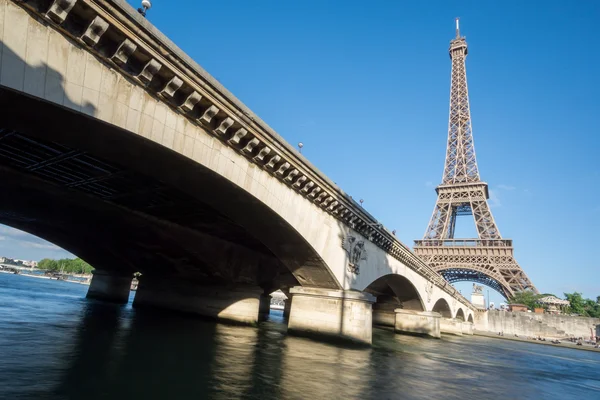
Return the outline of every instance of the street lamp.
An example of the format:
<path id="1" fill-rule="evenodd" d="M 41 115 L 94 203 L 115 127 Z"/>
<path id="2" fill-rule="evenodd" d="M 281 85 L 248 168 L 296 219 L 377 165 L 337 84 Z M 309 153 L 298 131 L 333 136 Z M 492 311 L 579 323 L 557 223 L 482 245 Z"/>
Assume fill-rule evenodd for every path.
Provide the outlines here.
<path id="1" fill-rule="evenodd" d="M 142 7 L 137 10 L 144 18 L 146 16 L 146 12 L 152 7 L 150 0 L 142 0 Z"/>
<path id="2" fill-rule="evenodd" d="M 302 142 L 299 142 L 298 144 L 299 152 L 302 153 L 302 149 L 304 145 Z"/>
<path id="3" fill-rule="evenodd" d="M 364 200 L 365 199 L 360 199 L 359 201 L 361 205 L 361 208 L 363 206 Z"/>

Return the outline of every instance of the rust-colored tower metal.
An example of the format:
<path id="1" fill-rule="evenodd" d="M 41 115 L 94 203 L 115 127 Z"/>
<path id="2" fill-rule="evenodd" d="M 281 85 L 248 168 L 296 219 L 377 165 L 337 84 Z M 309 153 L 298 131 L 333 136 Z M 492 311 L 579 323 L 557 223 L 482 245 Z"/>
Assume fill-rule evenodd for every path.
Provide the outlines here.
<path id="1" fill-rule="evenodd" d="M 502 239 L 487 202 L 489 196 L 487 183 L 480 180 L 474 146 L 470 113 L 465 63 L 467 52 L 467 44 L 465 38 L 460 36 L 458 19 L 456 19 L 456 36 L 450 43 L 449 52 L 452 64 L 449 122 L 447 151 L 442 182 L 436 189 L 438 197 L 429 225 L 422 240 L 415 240 L 414 252 L 450 282 L 467 281 L 479 282 L 494 288 L 507 298 L 511 297 L 515 292 L 528 289 L 537 293 L 537 290 L 513 257 L 512 240 Z M 457 217 L 462 215 L 473 215 L 479 238 L 471 239 L 454 239 Z"/>

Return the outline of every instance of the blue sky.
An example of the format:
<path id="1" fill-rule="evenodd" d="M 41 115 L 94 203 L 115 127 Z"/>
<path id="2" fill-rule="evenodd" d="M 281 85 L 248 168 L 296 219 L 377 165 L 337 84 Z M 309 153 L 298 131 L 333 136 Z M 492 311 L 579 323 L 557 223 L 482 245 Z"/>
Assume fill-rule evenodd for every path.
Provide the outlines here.
<path id="1" fill-rule="evenodd" d="M 594 228 L 600 225 L 600 162 L 600 120 L 600 1 L 408 2 L 384 1 L 263 1 L 223 0 L 216 2 L 155 0 L 147 18 L 293 145 L 303 141 L 303 154 L 349 194 L 365 200 L 364 206 L 408 245 L 423 235 L 435 202 L 434 188 L 441 180 L 447 135 L 450 65 L 447 49 L 454 32 L 454 18 L 458 16 L 469 46 L 467 69 L 475 144 L 481 176 L 490 185 L 492 211 L 503 237 L 514 239 L 517 259 L 540 291 L 558 293 L 577 290 L 592 298 L 600 294 L 599 263 L 594 259 L 599 238 Z M 38 258 L 57 253 L 50 249 L 22 248 L 7 234 L 0 242 L 0 252 L 5 255 L 11 248 L 22 257 Z M 457 236 L 475 235 L 472 219 L 463 216 L 457 228 Z M 463 293 L 470 293 L 470 285 L 460 285 Z"/>

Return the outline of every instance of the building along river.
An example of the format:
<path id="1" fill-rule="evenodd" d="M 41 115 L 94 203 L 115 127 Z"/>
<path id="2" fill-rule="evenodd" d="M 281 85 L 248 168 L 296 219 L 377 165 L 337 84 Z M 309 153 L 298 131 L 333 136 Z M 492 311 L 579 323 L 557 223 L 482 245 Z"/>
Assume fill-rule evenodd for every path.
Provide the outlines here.
<path id="1" fill-rule="evenodd" d="M 481 399 L 494 398 L 517 399 L 600 399 L 600 353 L 477 337 L 445 337 L 437 340 L 398 335 L 389 330 L 375 329 L 372 348 L 350 348 L 288 336 L 281 311 L 273 311 L 270 320 L 257 328 L 223 325 L 184 315 L 132 309 L 131 304 L 120 306 L 85 299 L 87 286 L 67 282 L 30 279 L 18 275 L 0 274 L 0 399 L 237 399 Z"/>

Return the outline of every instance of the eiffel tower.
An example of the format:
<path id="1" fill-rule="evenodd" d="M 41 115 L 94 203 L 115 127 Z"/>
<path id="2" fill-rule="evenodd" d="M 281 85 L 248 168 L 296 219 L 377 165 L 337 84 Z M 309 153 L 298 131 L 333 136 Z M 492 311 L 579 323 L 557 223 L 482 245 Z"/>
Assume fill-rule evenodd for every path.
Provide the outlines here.
<path id="1" fill-rule="evenodd" d="M 513 257 L 512 239 L 502 239 L 487 202 L 489 195 L 487 183 L 481 181 L 476 160 L 472 131 L 465 63 L 467 52 L 467 45 L 465 37 L 460 37 L 458 17 L 456 23 L 456 36 L 450 43 L 449 52 L 452 64 L 449 122 L 447 151 L 442 182 L 436 189 L 438 197 L 429 225 L 422 240 L 416 240 L 414 250 L 416 254 L 451 283 L 461 281 L 470 281 L 484 284 L 495 289 L 508 299 L 516 292 L 528 289 L 537 294 L 537 290 Z M 478 232 L 478 239 L 455 239 L 455 229 L 457 216 L 472 215 Z"/>

